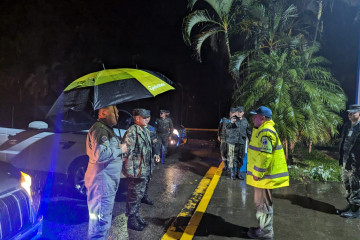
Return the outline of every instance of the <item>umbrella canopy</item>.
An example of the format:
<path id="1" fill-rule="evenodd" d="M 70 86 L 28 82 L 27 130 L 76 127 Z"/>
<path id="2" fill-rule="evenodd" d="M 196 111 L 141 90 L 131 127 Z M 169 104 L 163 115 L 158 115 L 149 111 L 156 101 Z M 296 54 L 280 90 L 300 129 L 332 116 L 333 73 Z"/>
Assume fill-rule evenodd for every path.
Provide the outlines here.
<path id="1" fill-rule="evenodd" d="M 90 105 L 93 110 L 96 110 L 106 106 L 119 104 L 123 102 L 127 102 L 144 98 L 154 97 L 169 90 L 174 90 L 173 83 L 166 77 L 159 73 L 147 70 L 124 68 L 118 69 L 108 69 L 88 74 L 82 77 L 77 79 L 68 85 L 49 111 L 46 117 L 48 117 L 67 112 L 68 110 L 79 111 L 87 109 Z"/>

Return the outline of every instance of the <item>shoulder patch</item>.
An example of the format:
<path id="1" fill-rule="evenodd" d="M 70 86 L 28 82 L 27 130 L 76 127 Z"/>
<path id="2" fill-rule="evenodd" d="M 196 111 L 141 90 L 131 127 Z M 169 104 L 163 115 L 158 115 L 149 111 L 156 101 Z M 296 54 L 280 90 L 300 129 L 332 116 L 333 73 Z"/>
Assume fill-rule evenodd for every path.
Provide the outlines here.
<path id="1" fill-rule="evenodd" d="M 261 152 L 272 153 L 273 148 L 270 140 L 268 137 L 262 137 L 261 140 L 261 148 L 260 150 Z"/>
<path id="2" fill-rule="evenodd" d="M 102 136 L 101 138 L 102 142 L 107 142 L 108 140 L 107 136 Z"/>

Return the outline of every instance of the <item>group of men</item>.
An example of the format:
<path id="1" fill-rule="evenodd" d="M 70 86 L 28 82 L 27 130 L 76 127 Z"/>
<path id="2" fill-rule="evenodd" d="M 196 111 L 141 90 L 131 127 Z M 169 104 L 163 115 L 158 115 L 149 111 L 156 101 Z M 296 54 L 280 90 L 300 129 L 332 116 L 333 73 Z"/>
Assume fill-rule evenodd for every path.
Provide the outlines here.
<path id="1" fill-rule="evenodd" d="M 150 111 L 145 109 L 139 108 L 133 110 L 133 115 L 134 123 L 126 132 L 122 140 L 114 133 L 113 126 L 117 124 L 118 112 L 116 106 L 108 106 L 99 110 L 98 115 L 98 119 L 90 129 L 87 136 L 87 154 L 90 158 L 85 176 L 85 185 L 87 189 L 87 199 L 89 214 L 89 218 L 88 239 L 106 239 L 108 235 L 111 224 L 112 214 L 116 193 L 120 182 L 120 177 L 121 171 L 127 178 L 126 215 L 128 218 L 127 227 L 134 230 L 141 231 L 149 224 L 139 215 L 139 210 L 141 203 L 152 205 L 155 203 L 149 198 L 147 192 L 152 171 L 155 162 L 160 162 L 160 153 L 162 145 L 164 145 L 166 154 L 168 140 L 173 129 L 173 125 L 171 120 L 168 116 L 170 111 L 164 110 L 160 110 L 160 116 L 155 123 L 155 128 L 149 125 L 150 117 Z"/>
<path id="2" fill-rule="evenodd" d="M 247 120 L 243 116 L 245 110 L 241 107 L 230 108 L 230 119 L 225 118 L 221 119 L 218 132 L 218 140 L 221 141 L 221 157 L 225 164 L 225 168 L 228 167 L 231 172 L 231 179 L 235 179 L 235 174 L 240 175 L 240 169 L 245 151 L 246 137 L 250 139 L 248 147 L 247 161 L 246 184 L 254 187 L 254 203 L 256 211 L 256 217 L 259 227 L 251 227 L 247 233 L 248 237 L 255 239 L 271 239 L 274 237 L 273 224 L 273 205 L 271 193 L 272 189 L 289 186 L 289 176 L 284 151 L 282 147 L 280 139 L 274 127 L 275 124 L 272 119 L 272 111 L 263 105 L 256 110 L 250 112 L 254 127 L 251 133 Z"/>
<path id="3" fill-rule="evenodd" d="M 242 106 L 239 106 L 230 108 L 229 118 L 222 118 L 219 125 L 218 130 L 218 141 L 220 141 L 220 150 L 222 159 L 225 165 L 225 170 L 230 171 L 232 181 L 239 177 L 240 180 L 244 180 L 240 172 L 240 170 L 243 164 L 243 159 L 245 155 L 245 149 L 247 138 L 250 139 L 251 135 L 251 130 L 249 124 L 247 120 L 244 116 L 244 110 Z"/>

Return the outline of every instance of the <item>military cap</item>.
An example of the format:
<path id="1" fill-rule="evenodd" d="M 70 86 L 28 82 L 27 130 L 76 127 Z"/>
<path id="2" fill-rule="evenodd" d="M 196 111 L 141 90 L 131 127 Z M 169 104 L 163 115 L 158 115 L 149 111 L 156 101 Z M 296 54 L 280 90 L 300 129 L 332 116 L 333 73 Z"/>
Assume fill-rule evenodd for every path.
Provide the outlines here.
<path id="1" fill-rule="evenodd" d="M 348 110 L 346 111 L 350 113 L 360 112 L 360 105 L 358 104 L 352 104 L 354 105 L 350 105 Z"/>
<path id="2" fill-rule="evenodd" d="M 244 110 L 243 106 L 238 106 L 236 107 L 238 112 L 244 112 Z"/>
<path id="3" fill-rule="evenodd" d="M 250 111 L 250 114 L 254 115 L 259 114 L 264 116 L 270 118 L 272 117 L 272 113 L 271 109 L 268 108 L 264 106 L 260 106 L 257 110 L 254 110 Z"/>
<path id="4" fill-rule="evenodd" d="M 237 108 L 235 107 L 231 107 L 230 110 L 231 113 L 237 112 Z"/>
<path id="5" fill-rule="evenodd" d="M 162 109 L 164 110 L 160 110 L 160 113 L 170 113 L 170 111 L 168 110 Z"/>
<path id="6" fill-rule="evenodd" d="M 138 109 L 133 109 L 133 111 L 132 112 L 134 117 L 136 116 L 140 116 L 145 118 L 150 117 L 150 111 L 147 110 L 142 108 L 136 108 Z"/>

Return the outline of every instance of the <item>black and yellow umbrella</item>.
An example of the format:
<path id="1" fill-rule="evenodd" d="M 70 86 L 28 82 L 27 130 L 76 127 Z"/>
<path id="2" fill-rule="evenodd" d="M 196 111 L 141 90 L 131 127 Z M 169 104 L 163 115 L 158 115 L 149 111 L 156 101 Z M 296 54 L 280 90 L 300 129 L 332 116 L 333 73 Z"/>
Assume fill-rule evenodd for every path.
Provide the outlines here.
<path id="1" fill-rule="evenodd" d="M 88 74 L 75 80 L 68 85 L 49 111 L 47 117 L 55 115 L 59 113 L 64 113 L 70 110 L 77 111 L 83 111 L 90 105 L 93 110 L 95 110 L 108 106 L 145 98 L 153 97 L 170 90 L 174 90 L 173 83 L 166 77 L 159 73 L 147 70 L 126 68 L 121 68 L 117 69 L 108 69 Z"/>

